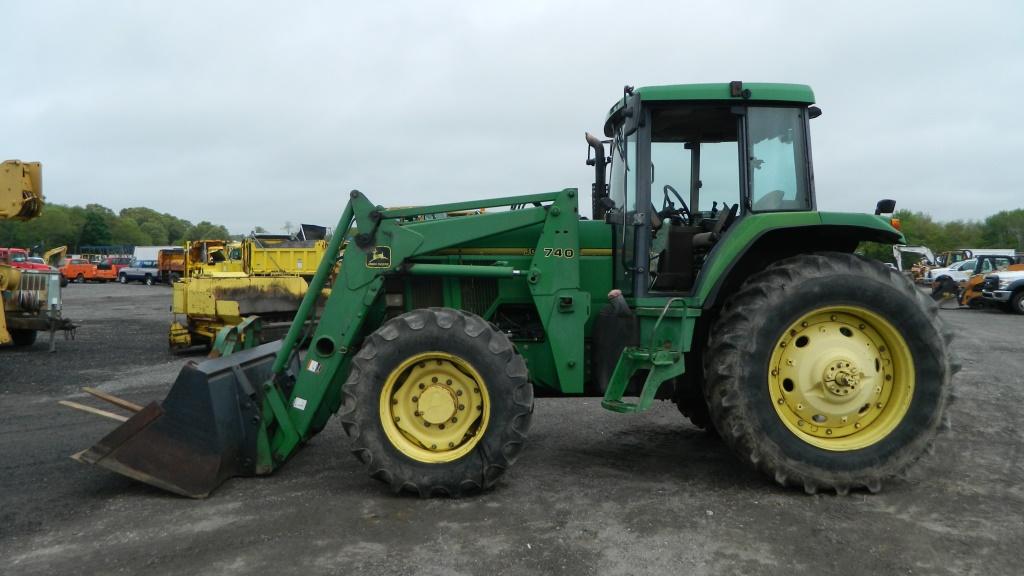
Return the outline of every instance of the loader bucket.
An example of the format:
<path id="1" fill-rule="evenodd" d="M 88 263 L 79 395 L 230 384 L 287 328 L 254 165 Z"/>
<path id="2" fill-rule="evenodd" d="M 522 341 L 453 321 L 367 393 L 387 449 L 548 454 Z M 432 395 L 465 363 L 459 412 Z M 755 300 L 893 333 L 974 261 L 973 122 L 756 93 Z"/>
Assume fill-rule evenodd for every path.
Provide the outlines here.
<path id="1" fill-rule="evenodd" d="M 261 431 L 262 385 L 268 378 L 281 342 L 276 341 L 223 357 L 184 366 L 164 401 L 151 403 L 140 410 L 92 447 L 72 456 L 78 461 L 98 465 L 123 475 L 178 494 L 195 498 L 204 498 L 228 478 L 257 474 L 257 440 Z"/>

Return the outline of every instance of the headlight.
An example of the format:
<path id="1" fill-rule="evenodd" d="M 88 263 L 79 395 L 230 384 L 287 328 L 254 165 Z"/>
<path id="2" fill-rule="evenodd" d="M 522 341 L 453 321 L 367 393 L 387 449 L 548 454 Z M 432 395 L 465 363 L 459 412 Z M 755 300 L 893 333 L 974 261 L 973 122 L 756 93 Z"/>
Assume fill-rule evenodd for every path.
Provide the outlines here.
<path id="1" fill-rule="evenodd" d="M 1000 280 L 998 286 L 1000 290 L 1003 290 L 1008 289 L 1013 280 L 1008 279 L 1006 280 Z"/>

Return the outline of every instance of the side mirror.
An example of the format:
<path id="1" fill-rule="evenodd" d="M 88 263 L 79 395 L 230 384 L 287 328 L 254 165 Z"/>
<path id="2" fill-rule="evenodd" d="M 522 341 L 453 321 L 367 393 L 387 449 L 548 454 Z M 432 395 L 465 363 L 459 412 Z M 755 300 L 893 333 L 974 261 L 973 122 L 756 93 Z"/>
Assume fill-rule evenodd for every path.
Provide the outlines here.
<path id="1" fill-rule="evenodd" d="M 822 111 L 819 107 L 815 106 L 811 106 L 808 108 L 809 118 L 814 119 L 822 115 Z"/>
<path id="2" fill-rule="evenodd" d="M 891 214 L 895 211 L 896 201 L 892 199 L 885 199 L 878 201 L 876 206 L 875 215 L 887 214 Z"/>

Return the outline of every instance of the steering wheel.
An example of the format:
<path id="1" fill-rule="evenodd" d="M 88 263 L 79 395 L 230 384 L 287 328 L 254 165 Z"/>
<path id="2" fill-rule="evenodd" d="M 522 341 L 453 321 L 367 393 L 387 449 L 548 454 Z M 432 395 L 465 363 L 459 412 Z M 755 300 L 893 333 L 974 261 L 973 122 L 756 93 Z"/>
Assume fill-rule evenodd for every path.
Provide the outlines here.
<path id="1" fill-rule="evenodd" d="M 666 184 L 663 188 L 664 199 L 662 211 L 658 213 L 662 218 L 683 219 L 687 221 L 691 220 L 690 212 L 686 203 L 678 192 L 673 186 Z M 671 199 L 669 193 L 675 196 L 681 206 L 677 209 Z"/>

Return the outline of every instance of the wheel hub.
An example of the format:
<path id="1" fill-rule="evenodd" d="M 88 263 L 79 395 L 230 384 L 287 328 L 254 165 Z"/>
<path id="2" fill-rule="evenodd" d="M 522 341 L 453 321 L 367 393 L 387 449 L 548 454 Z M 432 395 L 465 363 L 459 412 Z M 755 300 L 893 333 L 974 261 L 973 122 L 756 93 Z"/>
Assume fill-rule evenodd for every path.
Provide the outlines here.
<path id="1" fill-rule="evenodd" d="M 861 379 L 861 373 L 853 362 L 846 359 L 839 359 L 830 363 L 823 373 L 822 380 L 824 388 L 830 393 L 836 396 L 844 397 L 857 390 Z"/>
<path id="2" fill-rule="evenodd" d="M 457 356 L 440 352 L 427 352 L 410 357 L 390 374 L 381 390 L 380 411 L 382 424 L 389 439 L 400 452 L 416 460 L 432 463 L 452 461 L 468 453 L 476 444 L 486 427 L 489 416 L 489 400 L 483 380 L 470 364 Z"/>
<path id="3" fill-rule="evenodd" d="M 433 424 L 440 424 L 450 419 L 457 409 L 457 405 L 454 392 L 445 386 L 439 385 L 431 385 L 424 390 L 419 397 L 417 405 L 418 410 L 423 416 L 424 420 Z"/>
<path id="4" fill-rule="evenodd" d="M 892 431 L 908 408 L 914 384 L 913 362 L 905 341 L 892 325 L 874 313 L 862 308 L 837 306 L 821 308 L 805 315 L 792 324 L 778 341 L 769 363 L 769 391 L 775 411 L 788 429 L 808 443 L 828 450 L 854 450 L 873 444 Z"/>

